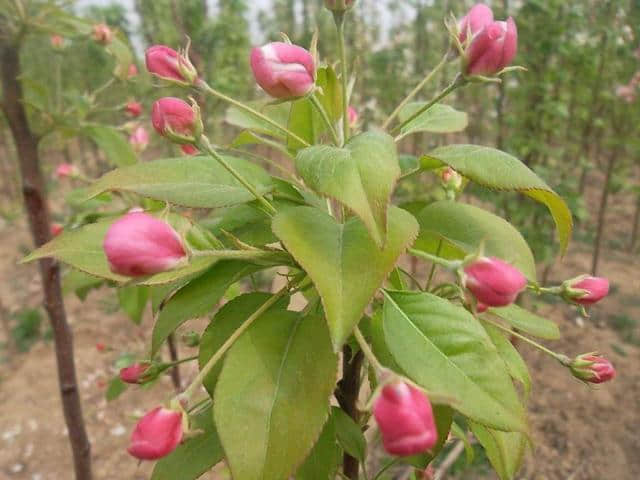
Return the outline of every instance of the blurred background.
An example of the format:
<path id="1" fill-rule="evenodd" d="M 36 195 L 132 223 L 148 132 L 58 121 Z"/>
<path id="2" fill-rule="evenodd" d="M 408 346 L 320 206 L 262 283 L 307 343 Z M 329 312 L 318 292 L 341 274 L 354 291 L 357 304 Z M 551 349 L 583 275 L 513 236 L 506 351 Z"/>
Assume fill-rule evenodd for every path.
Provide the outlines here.
<path id="1" fill-rule="evenodd" d="M 528 70 L 507 75 L 499 85 L 474 85 L 453 94 L 445 102 L 469 113 L 469 126 L 463 134 L 436 136 L 418 133 L 400 142 L 401 153 L 418 156 L 443 143 L 472 143 L 496 147 L 521 159 L 567 201 L 574 215 L 575 234 L 567 256 L 560 258 L 552 221 L 546 209 L 518 194 L 489 192 L 471 184 L 464 200 L 485 206 L 511 221 L 525 236 L 537 258 L 541 283 L 555 283 L 584 272 L 609 277 L 613 293 L 585 319 L 568 305 L 539 302 L 538 313 L 557 321 L 565 337 L 550 346 L 571 356 L 600 348 L 617 366 L 619 377 L 604 389 L 592 390 L 573 380 L 547 358 L 520 346 L 535 378 L 530 404 L 534 446 L 518 479 L 562 480 L 635 479 L 640 475 L 640 436 L 640 330 L 637 323 L 640 310 L 640 123 L 640 0 L 496 0 L 488 2 L 498 18 L 515 17 L 519 33 L 519 51 L 515 62 Z M 307 47 L 317 29 L 320 59 L 331 63 L 337 58 L 333 21 L 320 0 L 157 0 L 50 2 L 0 0 L 0 42 L 8 42 L 12 16 L 5 14 L 18 3 L 34 13 L 50 4 L 83 19 L 85 25 L 104 23 L 114 29 L 121 44 L 129 47 L 140 74 L 134 81 L 112 80 L 118 56 L 86 35 L 66 35 L 53 25 L 33 30 L 21 42 L 22 82 L 31 125 L 42 138 L 40 145 L 54 217 L 59 222 L 79 221 L 86 209 L 76 201 L 74 181 L 56 180 L 54 172 L 60 162 L 72 163 L 92 179 L 114 167 L 113 153 L 98 136 L 77 128 L 77 122 L 99 121 L 124 134 L 141 124 L 151 131 L 149 117 L 152 102 L 173 89 L 158 90 L 144 71 L 143 52 L 148 45 L 163 44 L 178 48 L 190 37 L 192 63 L 214 88 L 241 100 L 264 98 L 252 79 L 248 61 L 250 47 L 288 35 L 294 43 Z M 0 400 L 0 479 L 67 480 L 72 470 L 58 395 L 50 335 L 41 302 L 36 266 L 16 266 L 17 262 L 32 246 L 23 212 L 15 146 L 4 117 L 0 115 Z M 169 380 L 143 391 L 114 392 L 110 381 L 121 362 L 145 351 L 152 320 L 149 312 L 133 311 L 137 325 L 118 309 L 122 303 L 112 290 L 98 289 L 82 302 L 98 282 L 72 275 L 66 277 L 70 316 L 75 333 L 81 390 L 98 479 L 149 479 L 149 465 L 140 466 L 123 451 L 136 414 L 164 398 Z M 378 126 L 403 98 L 438 62 L 450 44 L 443 20 L 451 13 L 460 18 L 474 2 L 459 0 L 358 0 L 347 27 L 347 44 L 356 80 L 350 104 L 358 111 L 361 130 Z M 197 98 L 203 109 L 206 133 L 216 145 L 230 145 L 240 132 L 227 116 L 226 105 L 210 98 Z M 464 479 L 492 478 L 486 458 L 478 447 L 472 460 L 462 455 L 449 470 L 447 478 Z M 403 184 L 397 199 L 429 191 L 428 201 L 439 195 L 424 186 L 438 181 L 425 175 Z M 452 79 L 460 65 L 453 61 L 417 98 L 428 100 Z M 141 158 L 152 159 L 178 154 L 154 132 Z M 143 114 L 133 120 L 123 113 L 123 105 L 134 100 L 142 104 Z M 276 162 L 284 162 L 277 151 L 261 144 L 252 148 Z M 56 33 L 64 37 L 62 50 L 51 42 Z M 223 467 L 209 478 L 228 478 Z M 179 344 L 185 357 L 190 347 Z M 199 330 L 196 321 L 186 330 Z M 183 376 L 194 374 L 186 366 Z"/>

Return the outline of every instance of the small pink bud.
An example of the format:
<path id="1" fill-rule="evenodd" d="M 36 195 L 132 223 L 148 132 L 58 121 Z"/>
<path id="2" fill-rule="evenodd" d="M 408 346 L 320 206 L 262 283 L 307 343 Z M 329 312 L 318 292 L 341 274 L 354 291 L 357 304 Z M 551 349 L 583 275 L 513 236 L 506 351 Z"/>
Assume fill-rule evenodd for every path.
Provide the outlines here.
<path id="1" fill-rule="evenodd" d="M 596 354 L 591 353 L 577 356 L 569 366 L 573 375 L 577 378 L 586 382 L 597 384 L 603 383 L 613 379 L 616 375 L 616 371 L 610 361 Z"/>
<path id="2" fill-rule="evenodd" d="M 96 350 L 101 353 L 106 351 L 106 347 L 107 348 L 105 344 L 101 342 L 97 342 L 95 346 L 96 346 Z"/>
<path id="3" fill-rule="evenodd" d="M 112 42 L 113 36 L 113 32 L 105 23 L 101 23 L 93 26 L 93 39 L 98 43 L 103 45 L 107 45 Z"/>
<path id="4" fill-rule="evenodd" d="M 129 141 L 133 148 L 137 153 L 140 153 L 146 149 L 149 143 L 149 135 L 146 129 L 141 126 L 137 126 L 129 137 Z"/>
<path id="5" fill-rule="evenodd" d="M 132 78 L 137 76 L 139 72 L 137 67 L 136 64 L 133 63 L 129 65 L 128 70 L 128 78 Z"/>
<path id="6" fill-rule="evenodd" d="M 64 228 L 62 224 L 55 222 L 51 224 L 50 228 L 50 232 L 53 237 L 55 237 L 62 233 L 62 232 Z"/>
<path id="7" fill-rule="evenodd" d="M 517 28 L 513 18 L 509 17 L 506 22 L 502 21 L 495 21 L 484 26 L 482 30 L 474 36 L 466 52 L 466 68 L 465 73 L 468 75 L 494 75 L 509 65 L 515 56 L 517 51 Z"/>
<path id="8" fill-rule="evenodd" d="M 133 101 L 131 101 L 126 104 L 125 109 L 128 114 L 133 117 L 138 117 L 142 112 L 142 106 L 139 102 Z"/>
<path id="9" fill-rule="evenodd" d="M 462 44 L 466 41 L 468 32 L 470 30 L 472 37 L 482 30 L 486 26 L 493 22 L 494 18 L 491 8 L 483 4 L 475 4 L 469 11 L 460 21 L 458 25 L 459 35 L 459 39 Z"/>
<path id="10" fill-rule="evenodd" d="M 143 460 L 155 460 L 166 456 L 172 452 L 179 444 L 183 438 L 182 412 L 171 410 L 161 407 L 157 407 L 149 412 L 139 420 L 131 436 L 130 444 L 128 448 L 128 453 L 136 458 Z"/>
<path id="11" fill-rule="evenodd" d="M 574 303 L 586 306 L 592 305 L 598 302 L 607 296 L 609 292 L 609 282 L 606 278 L 587 276 L 570 280 L 564 283 L 565 290 L 563 293 L 564 298 Z"/>
<path id="12" fill-rule="evenodd" d="M 120 369 L 119 376 L 122 381 L 126 383 L 135 384 L 141 383 L 141 380 L 145 373 L 148 369 L 150 365 L 147 363 L 135 363 L 127 367 Z"/>
<path id="13" fill-rule="evenodd" d="M 621 85 L 616 88 L 616 96 L 618 97 L 627 103 L 633 103 L 636 98 L 636 90 L 633 86 L 629 85 Z"/>
<path id="14" fill-rule="evenodd" d="M 460 189 L 463 180 L 461 175 L 451 167 L 447 167 L 442 170 L 441 174 L 441 178 L 444 186 L 456 190 Z"/>
<path id="15" fill-rule="evenodd" d="M 464 268 L 465 276 L 464 284 L 470 290 L 479 302 L 491 307 L 497 307 L 509 305 L 514 302 L 518 295 L 527 286 L 527 280 L 518 269 L 503 261 L 494 257 L 489 258 L 485 257 L 481 257 Z"/>
<path id="16" fill-rule="evenodd" d="M 62 163 L 57 166 L 55 174 L 60 179 L 70 177 L 74 177 L 78 175 L 78 169 L 74 165 L 67 163 Z"/>
<path id="17" fill-rule="evenodd" d="M 281 42 L 273 42 L 260 47 L 253 48 L 251 53 L 250 60 L 252 70 L 257 83 L 270 95 L 276 98 L 292 98 L 304 96 L 313 90 L 315 83 L 315 65 L 313 57 L 310 52 L 301 47 Z"/>
<path id="18" fill-rule="evenodd" d="M 197 71 L 189 59 L 186 52 L 180 53 L 170 47 L 163 45 L 154 45 L 146 50 L 145 55 L 145 59 L 147 70 L 161 79 L 182 84 L 192 85 L 198 77 Z"/>
<path id="19" fill-rule="evenodd" d="M 350 106 L 348 108 L 348 118 L 350 127 L 354 128 L 357 124 L 359 117 L 357 110 L 354 107 Z"/>
<path id="20" fill-rule="evenodd" d="M 112 224 L 107 232 L 103 243 L 103 247 L 110 267 L 113 272 L 123 275 L 133 277 L 150 275 L 174 268 L 185 258 L 186 254 L 180 238 L 176 231 L 167 223 L 143 212 L 134 211 L 127 214 Z"/>
<path id="21" fill-rule="evenodd" d="M 55 49 L 61 49 L 64 45 L 64 39 L 62 36 L 58 35 L 51 35 L 50 40 L 51 46 Z"/>
<path id="22" fill-rule="evenodd" d="M 200 152 L 199 151 L 196 147 L 190 144 L 182 144 L 181 147 L 182 152 L 187 155 L 196 155 Z"/>
<path id="23" fill-rule="evenodd" d="M 160 135 L 166 136 L 175 141 L 193 139 L 201 132 L 201 126 L 199 126 L 199 114 L 193 106 L 178 98 L 172 97 L 165 97 L 158 100 L 153 104 L 151 117 L 153 126 Z"/>
<path id="24" fill-rule="evenodd" d="M 382 390 L 382 394 L 376 399 L 373 408 L 373 413 L 380 430 L 385 450 L 392 455 L 409 456 L 429 450 L 436 444 L 438 435 L 430 402 L 425 394 L 418 389 L 403 382 L 397 382 L 386 385 Z"/>
<path id="25" fill-rule="evenodd" d="M 476 305 L 476 312 L 480 314 L 485 312 L 489 309 L 488 305 L 484 304 L 485 303 L 478 302 Z"/>

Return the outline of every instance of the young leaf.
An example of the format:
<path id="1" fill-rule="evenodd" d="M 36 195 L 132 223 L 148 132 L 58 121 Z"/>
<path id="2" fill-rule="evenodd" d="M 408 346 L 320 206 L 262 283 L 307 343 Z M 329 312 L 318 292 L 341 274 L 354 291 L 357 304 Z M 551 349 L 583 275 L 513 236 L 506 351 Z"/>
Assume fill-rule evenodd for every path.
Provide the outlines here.
<path id="1" fill-rule="evenodd" d="M 503 331 L 496 327 L 487 323 L 483 323 L 484 327 L 506 365 L 508 371 L 512 378 L 519 381 L 523 385 L 526 396 L 528 396 L 531 390 L 531 379 L 527 365 L 520 355 L 518 351 L 507 337 Z"/>
<path id="2" fill-rule="evenodd" d="M 117 130 L 113 127 L 104 125 L 93 125 L 84 128 L 83 133 L 92 139 L 105 154 L 111 165 L 119 167 L 129 165 L 133 165 L 137 163 L 137 156 L 129 143 L 122 133 Z"/>
<path id="3" fill-rule="evenodd" d="M 513 480 L 521 466 L 528 441 L 526 436 L 521 433 L 515 432 L 504 432 L 492 429 L 471 421 L 470 420 L 469 425 L 476 438 L 485 449 L 486 454 L 501 480 Z"/>
<path id="4" fill-rule="evenodd" d="M 552 321 L 534 314 L 525 309 L 514 304 L 504 307 L 490 308 L 489 312 L 499 317 L 521 331 L 539 338 L 552 340 L 559 339 L 561 336 L 558 326 Z"/>
<path id="5" fill-rule="evenodd" d="M 296 169 L 307 185 L 318 193 L 334 198 L 350 209 L 361 218 L 378 247 L 384 246 L 387 227 L 387 207 L 396 181 L 400 174 L 395 143 L 392 137 L 382 132 L 367 132 L 354 137 L 342 148 L 319 145 L 300 150 L 296 159 Z"/>
<path id="6" fill-rule="evenodd" d="M 336 434 L 333 417 L 329 417 L 315 445 L 303 464 L 298 470 L 295 475 L 295 480 L 326 480 L 334 478 L 339 462 L 339 449 L 336 440 Z"/>
<path id="7" fill-rule="evenodd" d="M 322 299 L 334 348 L 336 352 L 347 339 L 360 319 L 367 305 L 394 265 L 397 259 L 413 241 L 417 232 L 417 223 L 409 213 L 395 207 L 389 209 L 389 231 L 385 247 L 381 251 L 376 247 L 362 222 L 356 217 L 352 217 L 344 224 L 337 223 L 334 218 L 320 210 L 310 207 L 295 207 L 281 212 L 273 219 L 273 231 L 312 279 Z"/>
<path id="8" fill-rule="evenodd" d="M 321 118 L 309 99 L 304 98 L 293 101 L 291 105 L 291 109 L 287 129 L 312 145 L 316 143 L 317 138 L 326 128 Z M 287 147 L 292 152 L 296 152 L 305 146 L 290 135 L 287 139 Z"/>
<path id="9" fill-rule="evenodd" d="M 480 244 L 484 245 L 484 253 L 488 256 L 495 256 L 513 264 L 530 280 L 536 281 L 536 268 L 533 255 L 527 243 L 520 233 L 507 221 L 483 209 L 463 203 L 448 201 L 439 201 L 428 205 L 416 215 L 420 228 L 420 233 L 413 247 L 434 254 L 439 251 L 438 255 L 445 258 L 461 258 L 468 254 L 478 251 Z"/>
<path id="10" fill-rule="evenodd" d="M 464 112 L 459 111 L 448 105 L 440 104 L 435 104 L 416 118 L 402 128 L 401 133 L 403 137 L 416 132 L 445 133 L 450 133 L 462 131 L 468 126 L 468 115 Z M 404 106 L 399 115 L 399 119 L 403 122 L 427 104 L 424 102 L 411 102 Z"/>
<path id="11" fill-rule="evenodd" d="M 463 414 L 479 422 L 497 429 L 526 432 L 527 428 L 523 409 L 503 361 L 480 323 L 466 310 L 434 295 L 426 293 L 386 291 L 383 315 L 385 340 L 395 360 L 411 379 L 433 394 L 451 399 L 451 406 Z"/>
<path id="12" fill-rule="evenodd" d="M 109 383 L 105 395 L 106 401 L 112 401 L 119 397 L 123 393 L 127 390 L 128 385 L 124 382 L 116 375 Z"/>
<path id="13" fill-rule="evenodd" d="M 329 398 L 335 385 L 337 370 L 337 356 L 333 353 L 325 322 L 316 317 L 303 317 L 298 313 L 281 310 L 270 310 L 256 320 L 228 352 L 216 386 L 214 398 L 214 419 L 234 478 L 246 480 L 281 480 L 289 477 L 308 455 L 319 436 L 327 418 Z"/>
<path id="14" fill-rule="evenodd" d="M 317 93 L 319 99 L 329 116 L 334 121 L 339 121 L 342 115 L 342 90 L 340 82 L 334 69 L 330 66 L 317 69 L 316 78 L 316 85 L 320 87 Z"/>
<path id="15" fill-rule="evenodd" d="M 346 453 L 362 462 L 366 456 L 367 443 L 360 426 L 348 415 L 344 411 L 337 407 L 332 407 L 332 419 L 335 426 L 336 438 Z"/>

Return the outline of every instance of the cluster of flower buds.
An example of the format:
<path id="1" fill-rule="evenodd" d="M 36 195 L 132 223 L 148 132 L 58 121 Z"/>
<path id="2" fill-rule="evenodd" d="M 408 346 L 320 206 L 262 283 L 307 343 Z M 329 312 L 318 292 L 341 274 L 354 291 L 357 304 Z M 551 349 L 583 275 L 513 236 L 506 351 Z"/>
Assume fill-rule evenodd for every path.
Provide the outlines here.
<path id="1" fill-rule="evenodd" d="M 616 96 L 620 98 L 627 103 L 632 103 L 636 100 L 637 96 L 637 91 L 640 84 L 640 71 L 637 71 L 631 79 L 628 84 L 624 85 L 620 85 L 615 89 Z"/>
<path id="2" fill-rule="evenodd" d="M 402 381 L 395 381 L 384 386 L 380 395 L 376 400 L 373 407 L 373 413 L 380 430 L 384 447 L 389 454 L 400 456 L 408 456 L 424 452 L 434 447 L 438 438 L 438 434 L 431 405 L 426 395 L 420 390 L 413 386 Z"/>
<path id="3" fill-rule="evenodd" d="M 138 459 L 143 460 L 156 460 L 170 454 L 179 445 L 183 438 L 185 427 L 185 421 L 186 415 L 179 409 L 169 409 L 162 407 L 157 407 L 146 414 L 138 421 L 132 433 L 128 450 L 129 454 Z"/>
<path id="4" fill-rule="evenodd" d="M 158 100 L 153 104 L 151 117 L 153 126 L 159 134 L 178 144 L 194 144 L 202 134 L 203 126 L 200 114 L 200 110 L 195 100 L 190 104 L 178 98 L 172 97 L 165 97 Z"/>
<path id="5" fill-rule="evenodd" d="M 149 143 L 149 135 L 147 130 L 142 126 L 138 124 L 133 130 L 129 138 L 129 142 L 136 153 L 140 153 L 146 149 Z"/>
<path id="6" fill-rule="evenodd" d="M 111 43 L 113 39 L 113 32 L 110 27 L 103 23 L 93 25 L 93 39 L 98 43 L 103 45 L 107 45 Z"/>
<path id="7" fill-rule="evenodd" d="M 464 266 L 464 285 L 475 297 L 478 303 L 477 310 L 495 307 L 507 306 L 515 301 L 519 293 L 525 289 L 527 281 L 523 274 L 516 268 L 500 259 L 493 257 L 481 257 Z"/>
<path id="8" fill-rule="evenodd" d="M 274 98 L 285 99 L 302 97 L 312 92 L 315 86 L 315 76 L 316 70 L 315 61 L 311 53 L 302 47 L 282 42 L 273 42 L 260 47 L 253 48 L 250 57 L 250 64 L 256 81 L 261 88 Z"/>
<path id="9" fill-rule="evenodd" d="M 356 0 L 325 0 L 324 2 L 327 9 L 333 12 L 344 12 L 348 10 L 354 6 Z"/>
<path id="10" fill-rule="evenodd" d="M 516 54 L 518 41 L 517 28 L 514 20 L 511 16 L 505 21 L 495 21 L 492 10 L 484 4 L 476 4 L 458 24 L 457 33 L 457 39 L 463 51 L 464 74 L 470 76 L 478 75 L 483 76 L 490 76 L 498 74 L 504 69 L 510 65 Z"/>
<path id="11" fill-rule="evenodd" d="M 198 79 L 198 73 L 196 69 L 189 59 L 188 51 L 189 47 L 182 51 L 177 51 L 165 45 L 154 45 L 146 50 L 145 55 L 145 59 L 147 70 L 152 74 L 163 80 L 185 86 L 194 85 Z"/>
<path id="12" fill-rule="evenodd" d="M 609 292 L 609 281 L 605 278 L 583 275 L 563 282 L 560 288 L 560 294 L 562 298 L 569 302 L 584 306 L 589 306 L 598 302 L 607 296 Z"/>
<path id="13" fill-rule="evenodd" d="M 612 380 L 616 375 L 616 371 L 610 361 L 594 352 L 594 353 L 583 354 L 578 356 L 569 363 L 568 366 L 574 377 L 585 382 L 597 384 L 603 383 Z"/>

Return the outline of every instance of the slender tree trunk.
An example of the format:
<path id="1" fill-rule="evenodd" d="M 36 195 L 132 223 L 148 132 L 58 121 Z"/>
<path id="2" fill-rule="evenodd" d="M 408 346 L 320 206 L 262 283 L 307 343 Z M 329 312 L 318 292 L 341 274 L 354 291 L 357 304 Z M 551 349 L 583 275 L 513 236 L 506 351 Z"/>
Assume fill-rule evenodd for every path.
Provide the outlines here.
<path id="1" fill-rule="evenodd" d="M 363 354 L 359 350 L 353 357 L 350 347 L 345 346 L 343 350 L 343 376 L 339 383 L 336 397 L 342 410 L 353 419 L 357 424 L 359 421 L 359 413 L 356 406 L 360 390 L 360 377 L 363 360 Z M 357 459 L 345 453 L 343 457 L 343 472 L 345 476 L 352 480 L 357 480 L 359 476 L 359 464 Z"/>
<path id="2" fill-rule="evenodd" d="M 612 175 L 620 149 L 621 148 L 614 148 L 611 153 L 608 159 L 605 180 L 600 201 L 600 206 L 598 215 L 597 232 L 594 248 L 591 271 L 592 275 L 597 275 L 598 270 L 598 266 L 603 239 L 607 205 L 608 205 L 610 182 Z"/>
<path id="3" fill-rule="evenodd" d="M 170 334 L 167 340 L 170 355 L 170 359 L 173 363 L 178 361 L 178 354 L 177 347 L 174 334 Z M 170 371 L 171 378 L 176 392 L 180 392 L 182 384 L 181 383 L 181 378 L 180 374 L 179 365 L 175 365 Z"/>
<path id="4" fill-rule="evenodd" d="M 632 231 L 631 239 L 629 247 L 629 252 L 632 253 L 635 251 L 638 241 L 638 236 L 640 228 L 640 194 L 638 194 L 636 198 L 636 204 L 635 208 L 634 221 Z"/>
<path id="5" fill-rule="evenodd" d="M 41 246 L 50 239 L 50 219 L 45 190 L 45 184 L 40 167 L 38 147 L 38 139 L 30 129 L 22 101 L 23 97 L 22 87 L 18 79 L 20 75 L 19 47 L 7 44 L 2 51 L 2 61 L 1 68 L 3 99 L 2 105 L 13 135 L 18 155 L 22 182 L 22 192 L 33 239 L 36 246 Z M 90 445 L 85 428 L 77 382 L 74 362 L 72 333 L 66 317 L 60 283 L 60 274 L 59 265 L 52 258 L 46 258 L 39 261 L 40 272 L 44 297 L 44 305 L 51 323 L 55 345 L 58 378 L 64 413 L 73 455 L 76 480 L 91 480 Z"/>

